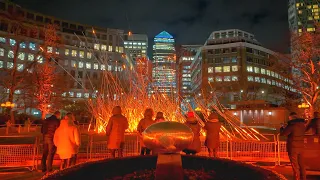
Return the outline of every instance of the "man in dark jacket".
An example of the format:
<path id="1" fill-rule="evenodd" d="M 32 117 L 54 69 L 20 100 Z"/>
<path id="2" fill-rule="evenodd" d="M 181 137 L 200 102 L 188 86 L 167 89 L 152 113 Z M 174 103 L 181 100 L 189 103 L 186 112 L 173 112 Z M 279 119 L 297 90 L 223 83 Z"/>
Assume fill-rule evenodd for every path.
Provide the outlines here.
<path id="1" fill-rule="evenodd" d="M 313 132 L 315 135 L 320 135 L 320 113 L 318 112 L 314 112 L 314 117 L 311 121 L 307 126 L 306 131 L 309 131 L 311 128 Z"/>
<path id="2" fill-rule="evenodd" d="M 59 121 L 60 116 L 60 112 L 58 111 L 56 111 L 52 116 L 44 120 L 41 130 L 41 132 L 43 135 L 43 153 L 41 165 L 42 165 L 42 172 L 50 172 L 52 171 L 52 167 L 54 155 L 56 150 L 56 148 L 53 141 L 54 134 L 56 130 L 59 127 L 60 123 L 60 119 Z"/>
<path id="3" fill-rule="evenodd" d="M 284 128 L 283 126 L 280 130 L 280 135 L 284 136 L 288 136 L 287 139 L 287 147 L 288 155 L 290 159 L 294 174 L 295 180 L 306 180 L 306 171 L 304 163 L 304 156 L 303 158 L 304 152 L 304 142 L 305 126 L 304 122 L 305 123 L 304 119 L 298 118 L 297 114 L 295 112 L 291 112 L 293 113 L 290 113 L 288 125 Z"/>

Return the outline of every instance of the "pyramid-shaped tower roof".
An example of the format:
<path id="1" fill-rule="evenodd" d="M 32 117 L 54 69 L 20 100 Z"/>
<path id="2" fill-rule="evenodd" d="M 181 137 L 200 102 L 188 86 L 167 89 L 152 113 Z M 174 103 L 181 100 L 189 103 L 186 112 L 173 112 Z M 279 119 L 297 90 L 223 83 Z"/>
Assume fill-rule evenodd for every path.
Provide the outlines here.
<path id="1" fill-rule="evenodd" d="M 173 36 L 166 31 L 162 31 L 162 32 L 155 36 L 155 38 L 173 38 Z"/>

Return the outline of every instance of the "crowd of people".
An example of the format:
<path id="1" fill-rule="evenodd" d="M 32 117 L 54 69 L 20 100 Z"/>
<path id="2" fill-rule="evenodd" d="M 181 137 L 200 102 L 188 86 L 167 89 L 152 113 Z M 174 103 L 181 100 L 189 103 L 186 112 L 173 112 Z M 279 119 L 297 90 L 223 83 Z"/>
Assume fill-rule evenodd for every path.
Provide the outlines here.
<path id="1" fill-rule="evenodd" d="M 306 123 L 305 119 L 301 118 L 295 112 L 291 112 L 289 116 L 289 120 L 287 125 L 280 128 L 280 135 L 285 136 L 287 136 L 287 150 L 293 171 L 295 180 L 306 180 L 306 169 L 304 160 L 305 148 L 304 137 L 305 139 L 305 133 L 311 131 L 311 133 L 316 135 L 320 135 L 320 113 L 315 111 L 314 116 L 314 117 L 310 122 Z"/>

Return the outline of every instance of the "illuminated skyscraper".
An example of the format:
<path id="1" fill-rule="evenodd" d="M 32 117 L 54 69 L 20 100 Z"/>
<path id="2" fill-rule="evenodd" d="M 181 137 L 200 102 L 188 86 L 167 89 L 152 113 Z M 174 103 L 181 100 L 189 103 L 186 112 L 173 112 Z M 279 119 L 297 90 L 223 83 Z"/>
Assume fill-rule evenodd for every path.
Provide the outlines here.
<path id="1" fill-rule="evenodd" d="M 306 31 L 311 32 L 315 31 L 315 23 L 320 22 L 319 19 L 319 7 L 320 1 L 318 0 L 289 0 L 288 9 L 288 13 L 289 27 L 292 32 L 297 32 L 301 33 L 302 31 Z"/>
<path id="2" fill-rule="evenodd" d="M 170 96 L 172 96 L 176 93 L 176 61 L 175 46 L 174 48 L 175 41 L 172 35 L 165 31 L 163 31 L 157 35 L 154 39 L 153 52 L 153 59 L 152 80 L 153 80 L 152 89 L 151 93 L 156 92 L 165 93 Z"/>

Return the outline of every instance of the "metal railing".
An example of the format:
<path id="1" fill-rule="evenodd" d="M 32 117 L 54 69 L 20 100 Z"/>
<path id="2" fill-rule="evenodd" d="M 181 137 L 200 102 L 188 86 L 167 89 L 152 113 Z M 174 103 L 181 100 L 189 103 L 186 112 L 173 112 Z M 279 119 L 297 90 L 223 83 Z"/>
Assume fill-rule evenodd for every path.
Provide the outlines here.
<path id="1" fill-rule="evenodd" d="M 220 141 L 220 145 L 218 151 L 218 157 L 222 158 L 226 158 L 238 161 L 251 161 L 272 162 L 279 166 L 281 162 L 288 162 L 289 160 L 286 150 L 286 143 L 280 140 L 273 134 L 274 138 L 267 141 L 236 141 L 230 140 L 224 141 Z M 28 167 L 36 170 L 42 155 L 42 143 L 41 137 L 29 136 L 0 136 L 0 167 Z M 80 161 L 97 160 L 107 158 L 111 158 L 110 150 L 107 147 L 107 140 L 106 136 L 82 134 L 81 139 L 81 145 L 78 156 Z M 126 133 L 125 138 L 125 144 L 123 152 L 123 156 L 136 156 L 140 154 L 140 137 L 135 133 Z M 196 155 L 201 156 L 208 156 L 208 151 L 204 144 L 205 137 L 200 137 L 202 146 L 201 151 Z M 31 137 L 35 139 L 28 142 L 21 141 L 21 138 L 32 138 Z M 15 143 L 7 138 L 20 138 L 17 142 L 21 143 Z M 59 160 L 59 157 L 55 155 L 55 160 Z"/>

